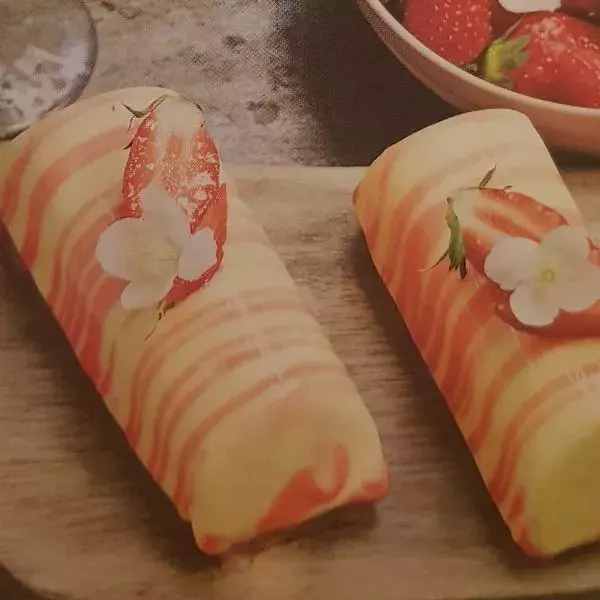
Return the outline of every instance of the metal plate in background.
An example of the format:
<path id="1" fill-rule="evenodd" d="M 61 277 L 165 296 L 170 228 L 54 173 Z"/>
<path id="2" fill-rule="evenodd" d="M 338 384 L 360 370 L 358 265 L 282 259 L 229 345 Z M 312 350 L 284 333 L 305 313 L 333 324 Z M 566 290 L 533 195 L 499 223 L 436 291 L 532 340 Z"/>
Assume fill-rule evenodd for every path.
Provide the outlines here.
<path id="1" fill-rule="evenodd" d="M 80 96 L 90 78 L 96 63 L 98 48 L 97 35 L 93 20 L 85 4 L 79 0 L 0 0 L 0 139 L 11 138 L 26 129 L 54 108 L 71 104 Z"/>

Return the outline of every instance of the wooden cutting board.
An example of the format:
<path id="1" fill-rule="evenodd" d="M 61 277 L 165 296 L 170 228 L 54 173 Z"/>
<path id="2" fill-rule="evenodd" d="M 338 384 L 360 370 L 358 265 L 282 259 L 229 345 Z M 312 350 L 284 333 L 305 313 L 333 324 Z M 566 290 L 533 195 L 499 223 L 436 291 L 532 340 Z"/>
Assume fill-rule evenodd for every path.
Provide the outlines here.
<path id="1" fill-rule="evenodd" d="M 392 494 L 376 508 L 347 508 L 306 525 L 251 560 L 242 560 L 222 566 L 196 551 L 191 533 L 127 447 L 125 440 L 73 358 L 56 324 L 15 261 L 3 231 L 0 267 L 0 563 L 43 598 L 126 600 L 141 598 L 150 600 L 231 599 L 249 600 L 468 599 L 596 589 L 600 595 L 600 546 L 543 565 L 527 560 L 513 543 L 485 492 L 469 454 L 372 265 L 352 210 L 351 195 L 363 169 L 253 168 L 233 170 L 241 193 L 256 212 L 358 385 L 380 429 L 392 476 Z M 591 224 L 600 227 L 600 172 L 569 171 L 564 175 Z M 16 587 L 0 569 L 0 598 L 17 599 Z"/>

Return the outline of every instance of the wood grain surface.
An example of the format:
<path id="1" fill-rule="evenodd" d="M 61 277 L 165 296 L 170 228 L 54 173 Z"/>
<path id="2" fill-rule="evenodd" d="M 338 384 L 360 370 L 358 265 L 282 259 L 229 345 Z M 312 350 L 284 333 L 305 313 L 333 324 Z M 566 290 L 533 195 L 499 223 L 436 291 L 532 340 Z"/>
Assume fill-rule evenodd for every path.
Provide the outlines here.
<path id="1" fill-rule="evenodd" d="M 262 222 L 356 382 L 379 427 L 393 478 L 390 496 L 375 508 L 342 509 L 286 535 L 252 559 L 238 559 L 221 565 L 197 552 L 189 529 L 142 468 L 73 357 L 62 334 L 16 259 L 3 229 L 0 263 L 0 561 L 0 597 L 4 600 L 46 598 L 77 600 L 147 600 L 236 599 L 245 600 L 472 599 L 597 590 L 588 597 L 600 597 L 600 547 L 591 548 L 546 564 L 528 561 L 514 545 L 486 494 L 468 452 L 371 263 L 351 206 L 351 193 L 363 171 L 357 168 L 240 168 L 233 171 L 240 191 Z M 600 171 L 565 171 L 565 177 L 591 225 L 600 234 Z"/>

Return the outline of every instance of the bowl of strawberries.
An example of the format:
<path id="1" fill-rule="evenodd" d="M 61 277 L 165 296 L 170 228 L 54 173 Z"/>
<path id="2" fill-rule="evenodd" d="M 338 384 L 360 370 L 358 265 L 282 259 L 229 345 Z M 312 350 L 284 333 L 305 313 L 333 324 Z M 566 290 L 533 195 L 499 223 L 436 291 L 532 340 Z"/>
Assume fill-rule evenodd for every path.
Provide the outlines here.
<path id="1" fill-rule="evenodd" d="M 491 108 L 510 108 L 526 114 L 538 129 L 549 146 L 600 156 L 600 0 L 387 0 L 357 0 L 365 16 L 380 37 L 406 67 L 420 80 L 446 101 L 463 111 Z"/>

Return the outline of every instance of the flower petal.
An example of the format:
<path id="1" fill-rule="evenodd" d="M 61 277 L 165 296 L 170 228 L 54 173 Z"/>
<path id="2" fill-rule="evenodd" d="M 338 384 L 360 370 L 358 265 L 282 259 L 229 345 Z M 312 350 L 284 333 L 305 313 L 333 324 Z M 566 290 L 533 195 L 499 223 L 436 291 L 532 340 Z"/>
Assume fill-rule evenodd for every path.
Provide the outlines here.
<path id="1" fill-rule="evenodd" d="M 106 229 L 99 237 L 96 248 L 96 256 L 103 270 L 107 273 L 121 278 L 131 280 L 136 274 L 135 269 L 129 256 L 134 252 L 140 238 L 146 237 L 149 232 L 147 226 L 140 219 L 127 218 L 115 222 Z"/>
<path id="2" fill-rule="evenodd" d="M 555 320 L 559 313 L 559 308 L 556 303 L 553 295 L 548 293 L 547 287 L 542 285 L 537 285 L 534 283 L 529 282 L 519 285 L 510 297 L 510 306 L 513 313 L 517 320 L 525 325 L 535 327 L 541 327 L 549 325 Z"/>
<path id="3" fill-rule="evenodd" d="M 591 251 L 587 230 L 583 227 L 577 226 L 560 226 L 549 233 L 542 241 L 540 245 L 542 256 L 557 260 L 561 262 L 571 261 L 575 261 L 579 262 L 588 259 Z"/>
<path id="4" fill-rule="evenodd" d="M 551 292 L 554 297 L 556 304 L 562 309 L 568 312 L 578 312 L 586 310 L 595 304 L 600 298 L 600 268 L 588 262 L 585 262 L 579 265 L 574 266 L 568 277 L 564 279 L 559 279 L 552 287 Z"/>
<path id="5" fill-rule="evenodd" d="M 192 236 L 187 243 L 182 249 L 179 262 L 178 274 L 181 279 L 188 281 L 193 281 L 199 278 L 211 267 L 215 264 L 216 260 L 217 245 L 214 238 L 214 231 L 207 227 L 202 229 Z"/>
<path id="6" fill-rule="evenodd" d="M 184 209 L 163 188 L 156 186 L 151 186 L 142 192 L 141 197 L 142 213 L 143 219 L 150 223 L 158 230 L 166 233 L 180 249 L 190 237 L 190 226 Z"/>
<path id="7" fill-rule="evenodd" d="M 501 239 L 495 244 L 485 260 L 484 268 L 487 276 L 504 290 L 509 291 L 516 289 L 519 284 L 534 278 L 539 260 L 539 245 L 535 242 L 526 238 L 519 238 L 507 237 Z"/>
<path id="8" fill-rule="evenodd" d="M 175 271 L 178 258 L 178 250 L 167 236 L 156 230 L 154 226 L 140 219 L 127 218 L 115 222 L 101 234 L 96 247 L 96 256 L 102 268 L 107 273 L 130 281 L 147 278 L 164 278 Z"/>
<path id="9" fill-rule="evenodd" d="M 121 302 L 124 308 L 131 309 L 145 308 L 157 304 L 166 297 L 172 287 L 175 274 L 166 278 L 149 278 L 133 281 L 126 287 L 121 296 Z"/>
<path id="10" fill-rule="evenodd" d="M 543 11 L 551 11 L 558 10 L 562 4 L 561 0 L 499 0 L 500 5 L 506 10 L 510 12 L 519 14 L 524 13 Z"/>

